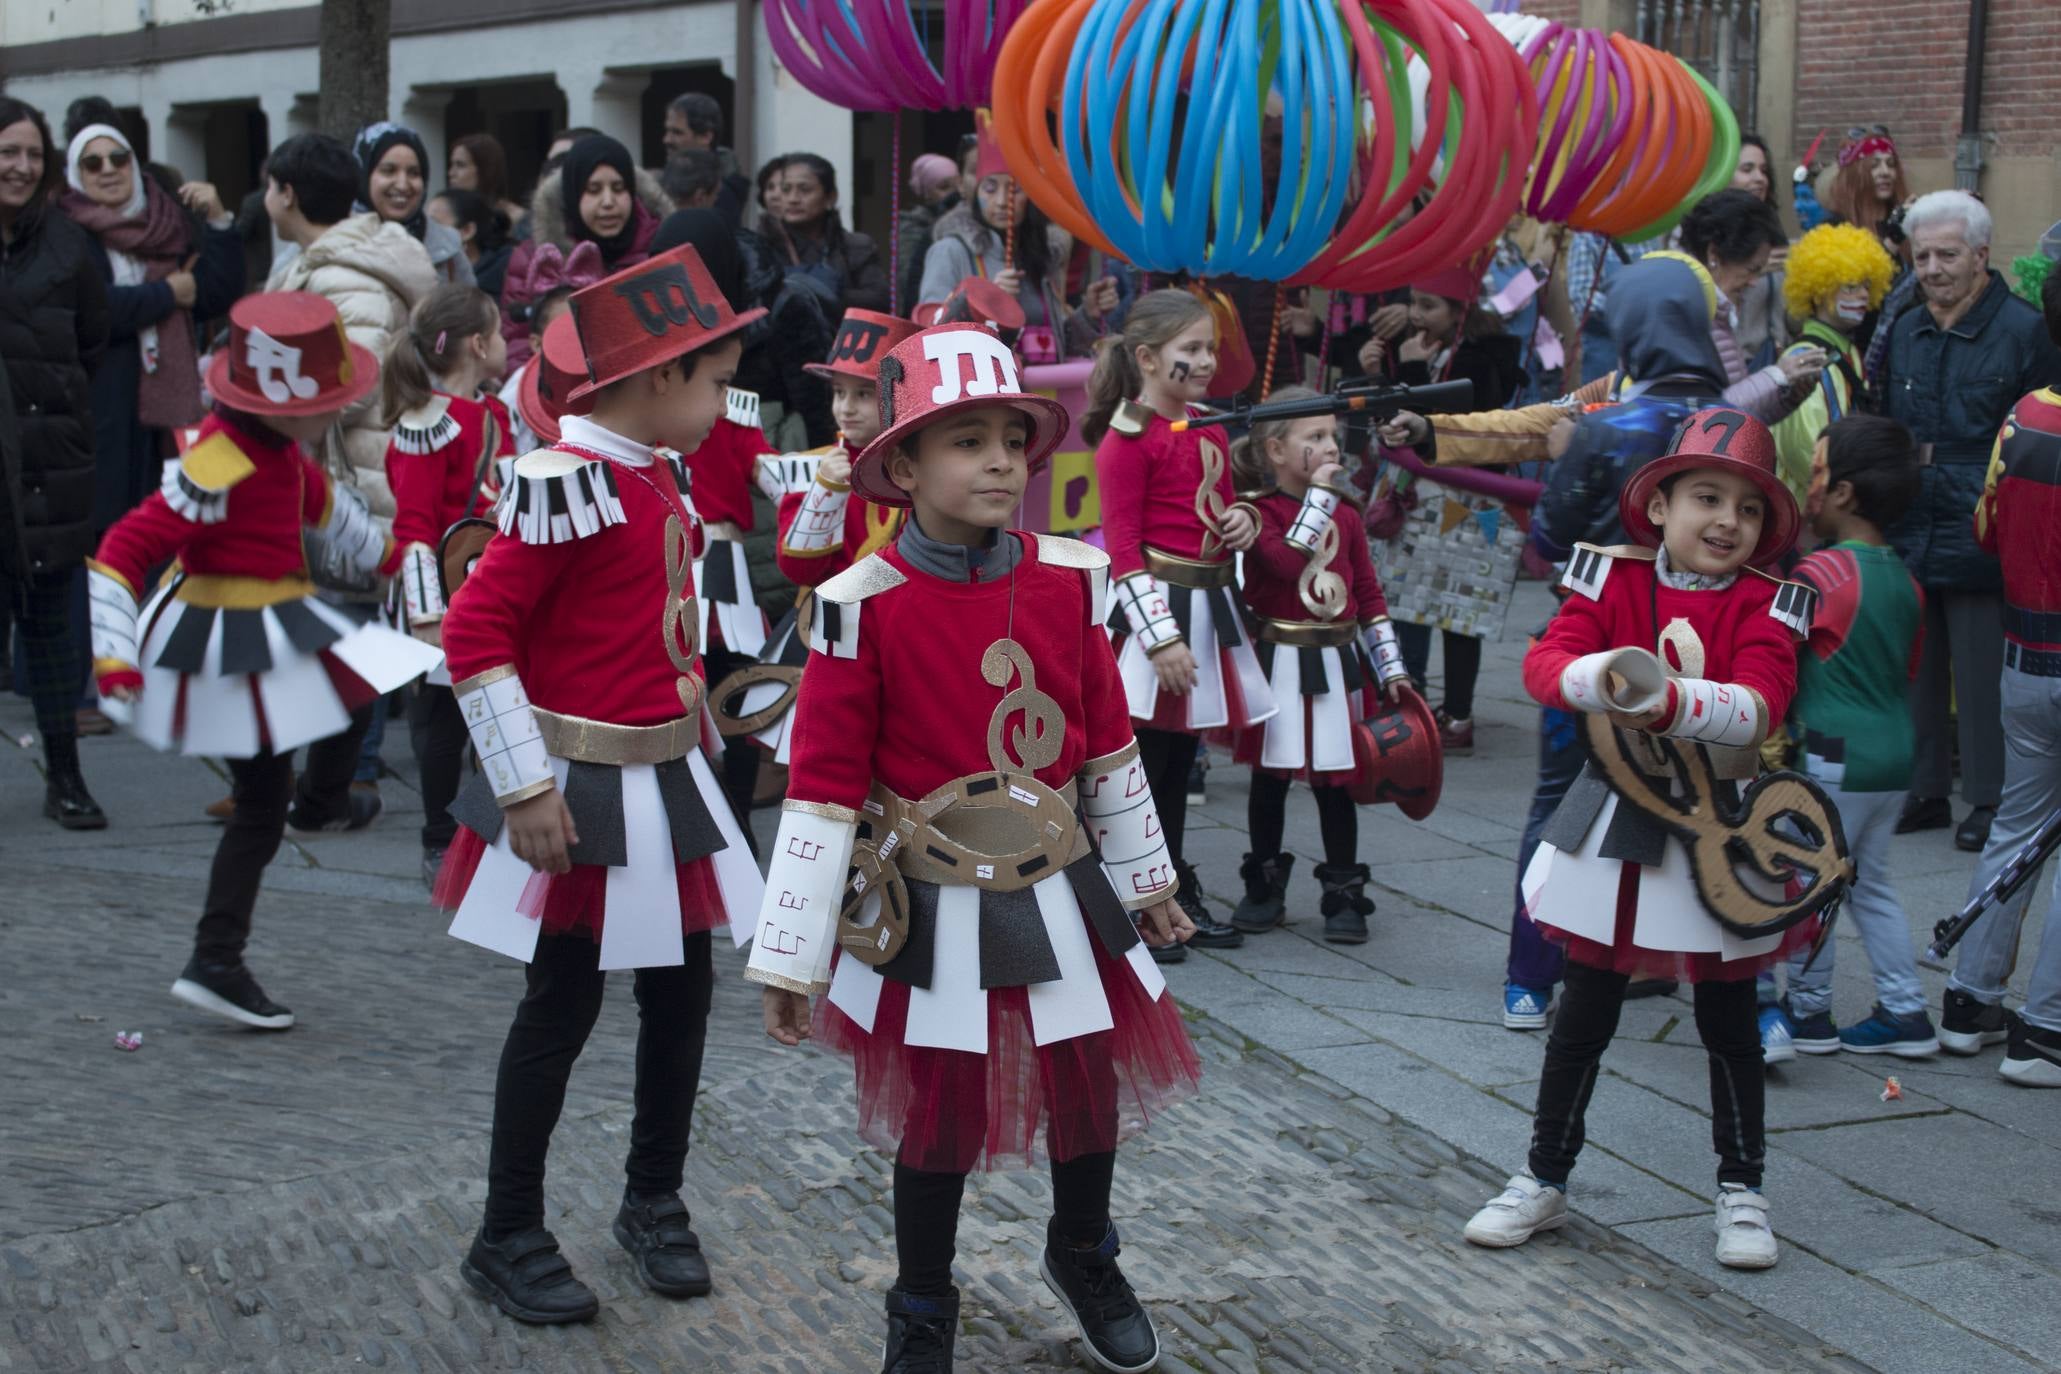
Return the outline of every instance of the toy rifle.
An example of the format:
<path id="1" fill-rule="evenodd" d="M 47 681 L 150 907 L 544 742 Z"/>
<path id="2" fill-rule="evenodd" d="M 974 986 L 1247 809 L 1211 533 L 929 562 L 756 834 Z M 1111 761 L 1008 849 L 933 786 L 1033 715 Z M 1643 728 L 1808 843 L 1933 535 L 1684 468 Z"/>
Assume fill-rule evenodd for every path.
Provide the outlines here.
<path id="1" fill-rule="evenodd" d="M 2022 887 L 2036 878 L 2046 861 L 2061 844 L 2061 809 L 2049 816 L 2032 838 L 2015 853 L 1991 882 L 1953 916 L 1939 921 L 1934 928 L 1934 939 L 1927 952 L 1930 958 L 1941 961 L 1979 917 L 1992 907 L 2006 903 Z"/>
<path id="2" fill-rule="evenodd" d="M 1405 409 L 1420 414 L 1448 414 L 1468 412 L 1474 406 L 1473 383 L 1466 379 L 1414 386 L 1385 384 L 1347 388 L 1302 400 L 1239 405 L 1225 411 L 1208 413 L 1173 422 L 1171 427 L 1175 432 L 1215 425 L 1246 427 L 1257 422 L 1343 414 L 1363 414 L 1382 421 Z"/>

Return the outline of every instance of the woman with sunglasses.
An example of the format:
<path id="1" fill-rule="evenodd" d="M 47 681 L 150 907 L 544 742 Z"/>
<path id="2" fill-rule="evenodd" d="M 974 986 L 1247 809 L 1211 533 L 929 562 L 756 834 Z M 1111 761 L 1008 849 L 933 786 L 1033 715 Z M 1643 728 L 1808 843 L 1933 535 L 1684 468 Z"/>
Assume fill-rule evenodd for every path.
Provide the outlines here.
<path id="1" fill-rule="evenodd" d="M 98 362 L 107 340 L 107 292 L 87 234 L 50 204 L 57 185 L 57 155 L 42 113 L 17 99 L 0 94 L 0 357 L 8 380 L 0 407 L 12 421 L 16 443 L 0 442 L 0 601 L 11 607 L 24 647 L 19 667 L 34 705 L 46 763 L 45 815 L 69 829 L 99 829 L 108 822 L 80 775 L 77 708 L 85 678 L 85 646 L 72 630 L 71 605 L 86 557 L 97 547 L 93 525 L 95 464 L 88 373 Z"/>
<path id="2" fill-rule="evenodd" d="M 160 486 L 164 459 L 174 451 L 167 431 L 199 422 L 203 414 L 195 321 L 221 317 L 244 289 L 244 256 L 230 216 L 212 184 L 188 182 L 174 195 L 150 175 L 122 132 L 108 124 L 91 124 L 79 130 L 70 143 L 61 209 L 91 236 L 93 257 L 108 288 L 109 344 L 92 380 L 96 466 L 95 531 L 100 534 Z"/>

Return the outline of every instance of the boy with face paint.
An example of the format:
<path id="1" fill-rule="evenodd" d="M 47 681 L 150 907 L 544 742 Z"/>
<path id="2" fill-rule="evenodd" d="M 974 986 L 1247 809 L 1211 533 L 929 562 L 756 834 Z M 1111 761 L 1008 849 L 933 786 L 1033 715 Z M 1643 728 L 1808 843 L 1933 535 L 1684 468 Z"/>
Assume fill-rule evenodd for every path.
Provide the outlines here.
<path id="1" fill-rule="evenodd" d="M 786 1046 L 815 1035 L 854 1058 L 861 1137 L 893 1156 L 898 1281 L 887 1297 L 886 1374 L 950 1370 L 959 1299 L 949 1277 L 967 1172 L 1050 1159 L 1055 1205 L 1039 1269 L 1104 1369 L 1146 1370 L 1158 1359 L 1154 1326 L 1120 1271 L 1109 1203 L 1117 1143 L 1126 1132 L 1193 1088 L 1199 1067 L 1148 945 L 1176 943 L 1189 934 L 1105 631 L 1109 557 L 1077 541 L 1008 530 L 1030 470 L 1047 459 L 1069 426 L 1062 406 L 1022 390 L 1013 353 L 985 327 L 948 323 L 906 337 L 879 367 L 881 432 L 852 463 L 853 494 L 912 514 L 895 541 L 816 588 L 795 728 L 789 787 L 747 978 L 762 985 L 767 1033 Z"/>

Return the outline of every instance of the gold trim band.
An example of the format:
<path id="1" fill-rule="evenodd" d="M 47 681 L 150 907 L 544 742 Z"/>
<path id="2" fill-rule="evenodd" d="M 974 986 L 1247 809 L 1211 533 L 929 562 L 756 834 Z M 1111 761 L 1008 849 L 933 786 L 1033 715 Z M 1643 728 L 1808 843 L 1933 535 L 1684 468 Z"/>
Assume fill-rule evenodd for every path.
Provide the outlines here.
<path id="1" fill-rule="evenodd" d="M 313 582 L 306 576 L 271 579 L 234 575 L 187 574 L 183 579 L 176 594 L 178 600 L 187 604 L 220 609 L 258 609 L 311 596 L 316 591 Z"/>
<path id="2" fill-rule="evenodd" d="M 1196 589 L 1231 586 L 1235 578 L 1235 565 L 1229 558 L 1219 562 L 1206 562 L 1164 552 L 1148 545 L 1141 548 L 1146 570 L 1162 581 Z"/>
<path id="3" fill-rule="evenodd" d="M 836 823 L 854 825 L 859 821 L 861 813 L 856 809 L 839 805 L 790 798 L 782 802 L 782 810 L 810 815 Z"/>
<path id="4" fill-rule="evenodd" d="M 1272 619 L 1262 619 L 1258 627 L 1257 636 L 1261 641 L 1278 645 L 1298 647 L 1346 647 L 1357 639 L 1358 627 L 1350 622 L 1285 621 Z"/>
<path id="5" fill-rule="evenodd" d="M 699 744 L 699 716 L 685 716 L 654 726 L 626 726 L 553 712 L 531 705 L 547 753 L 568 760 L 613 765 L 653 765 L 680 759 Z"/>
<path id="6" fill-rule="evenodd" d="M 1109 773 L 1126 766 L 1140 754 L 1139 746 L 1135 739 L 1122 748 L 1102 757 L 1088 760 L 1081 765 L 1077 776 L 1092 773 Z"/>
<path id="7" fill-rule="evenodd" d="M 486 670 L 454 683 L 452 689 L 454 695 L 463 695 L 516 675 L 517 669 L 513 663 L 506 663 Z"/>

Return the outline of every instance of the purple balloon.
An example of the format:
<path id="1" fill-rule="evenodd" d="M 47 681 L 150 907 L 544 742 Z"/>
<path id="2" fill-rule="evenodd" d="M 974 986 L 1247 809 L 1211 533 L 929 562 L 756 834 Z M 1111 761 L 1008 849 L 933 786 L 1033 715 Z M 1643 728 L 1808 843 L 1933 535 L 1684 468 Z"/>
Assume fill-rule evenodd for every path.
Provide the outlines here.
<path id="1" fill-rule="evenodd" d="M 833 103 L 855 110 L 968 109 L 989 104 L 993 69 L 1004 37 L 1029 0 L 976 0 L 945 0 L 942 17 L 944 44 L 942 69 L 931 61 L 925 47 L 925 21 L 919 20 L 909 0 L 766 0 L 766 27 L 775 55 L 808 90 Z"/>

